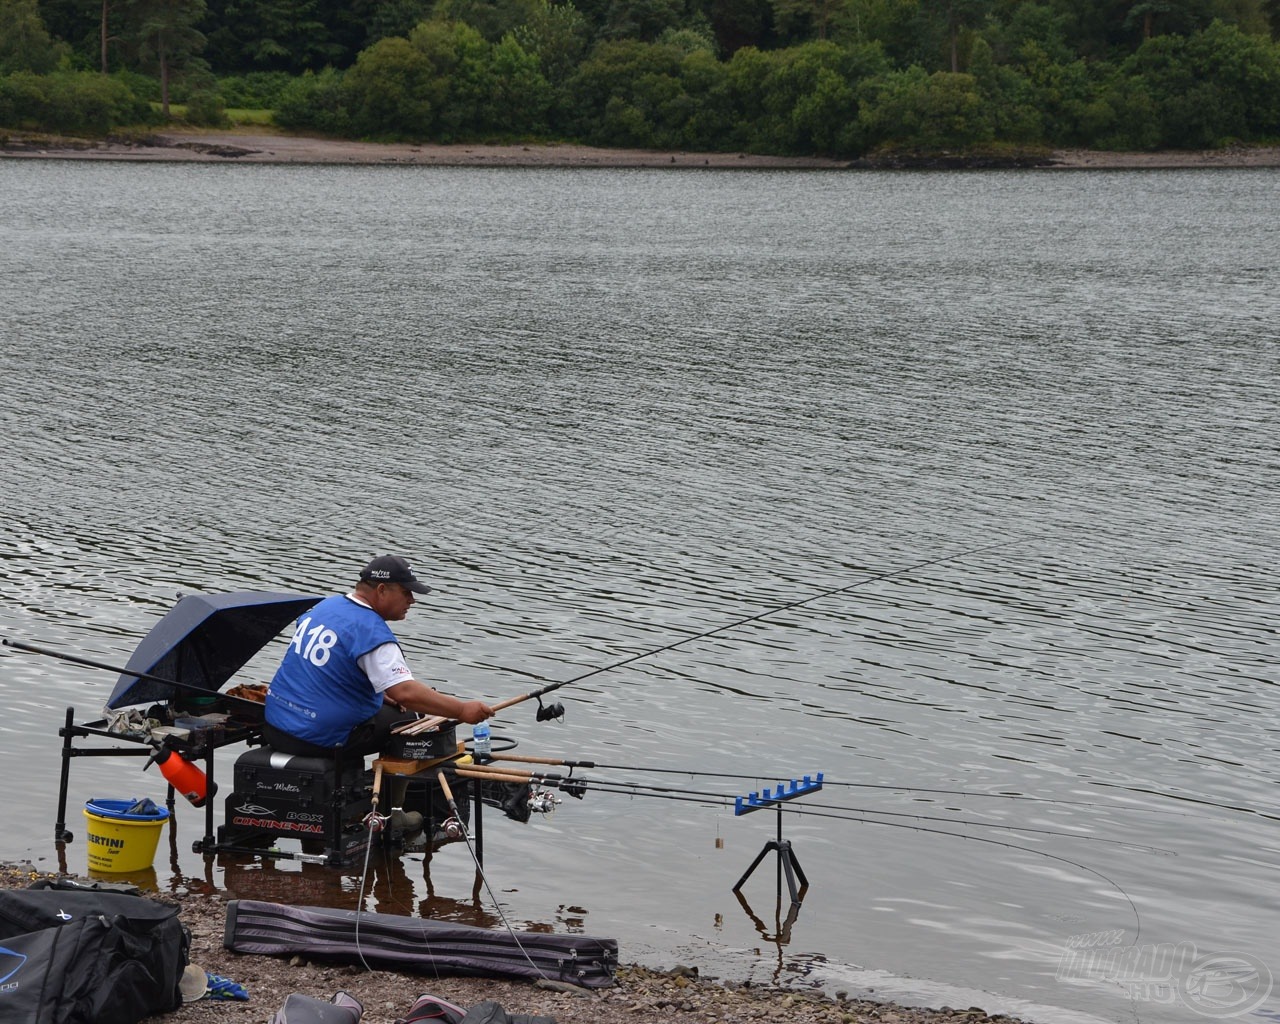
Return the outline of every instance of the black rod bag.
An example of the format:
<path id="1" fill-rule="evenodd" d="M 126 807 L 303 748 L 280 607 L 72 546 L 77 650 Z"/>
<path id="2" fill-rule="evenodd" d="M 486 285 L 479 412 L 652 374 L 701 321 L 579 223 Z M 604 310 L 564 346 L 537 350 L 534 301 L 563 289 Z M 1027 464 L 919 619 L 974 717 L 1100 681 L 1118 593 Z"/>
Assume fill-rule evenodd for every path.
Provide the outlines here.
<path id="1" fill-rule="evenodd" d="M 504 931 L 394 915 L 325 908 L 303 908 L 250 900 L 228 901 L 224 945 L 233 952 L 275 955 L 303 954 L 314 958 L 345 962 L 365 962 L 383 967 L 424 973 L 541 978 L 595 988 L 611 986 L 617 963 L 617 940 L 576 935 Z"/>
<path id="2" fill-rule="evenodd" d="M 37 1024 L 134 1024 L 146 1017 L 175 1009 L 183 1002 L 179 986 L 188 957 L 189 934 L 178 918 L 177 909 L 143 897 L 119 892 L 73 891 L 50 888 L 0 891 L 0 1020 Z"/>

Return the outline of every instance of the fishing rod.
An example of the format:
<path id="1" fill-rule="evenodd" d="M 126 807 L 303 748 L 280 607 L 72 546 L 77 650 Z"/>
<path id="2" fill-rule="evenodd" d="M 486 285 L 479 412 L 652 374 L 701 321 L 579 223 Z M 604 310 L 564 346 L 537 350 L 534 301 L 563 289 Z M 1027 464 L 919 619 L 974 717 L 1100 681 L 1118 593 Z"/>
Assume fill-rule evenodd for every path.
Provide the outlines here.
<path id="1" fill-rule="evenodd" d="M 1136 807 L 1115 803 L 1073 800 L 1012 793 L 990 793 L 967 790 L 917 787 L 888 783 L 860 783 L 824 778 L 824 786 L 943 796 L 1030 802 L 1095 810 L 1102 808 L 1140 814 L 1151 814 L 1192 818 L 1203 821 L 1228 821 L 1232 819 L 1157 807 Z M 637 772 L 753 781 L 772 780 L 775 776 L 758 773 L 736 773 L 637 765 L 623 765 L 590 760 L 576 760 L 527 756 L 504 753 L 495 759 L 568 767 L 571 775 L 574 768 L 595 768 Z M 1094 785 L 1202 805 L 1224 810 L 1239 810 L 1269 820 L 1280 820 L 1280 816 L 1249 808 L 1240 808 L 1192 798 L 1175 796 L 1151 790 L 1136 790 L 1110 783 L 1094 781 Z"/>
<path id="2" fill-rule="evenodd" d="M 120 675 L 161 684 L 207 696 L 216 696 L 220 699 L 234 701 L 259 709 L 263 706 L 259 702 L 223 693 L 195 684 L 180 682 L 148 673 L 110 665 L 84 658 L 4 638 L 0 643 L 7 647 L 26 652 L 40 654 L 82 666 L 114 672 Z"/>
<path id="3" fill-rule="evenodd" d="M 901 829 L 993 845 L 1001 848 L 1042 857 L 1079 869 L 1104 881 L 1124 898 L 1133 914 L 1135 921 L 1135 937 L 1130 946 L 1136 946 L 1141 933 L 1141 917 L 1132 899 L 1120 885 L 1101 871 L 1067 857 L 985 836 L 979 836 L 904 822 L 883 820 L 817 811 L 807 811 L 787 807 L 787 813 L 804 814 L 844 821 Z M 714 796 L 684 796 L 674 793 L 632 792 L 617 790 L 625 795 L 672 800 L 682 802 L 732 804 L 731 799 L 719 793 Z"/>
<path id="4" fill-rule="evenodd" d="M 602 769 L 725 779 L 757 781 L 774 776 L 758 773 L 736 773 L 650 766 L 623 765 L 589 760 L 575 760 L 503 754 L 494 759 L 547 765 L 574 768 Z M 941 795 L 1047 803 L 1055 805 L 1095 808 L 1102 806 L 1098 803 L 1009 793 L 987 793 L 964 790 L 914 787 L 905 785 L 846 782 L 824 778 L 824 786 L 834 787 L 860 788 L 932 795 Z M 1151 810 L 1155 809 L 1133 808 L 1132 810 Z"/>
<path id="5" fill-rule="evenodd" d="M 624 795 L 637 795 L 721 804 L 733 803 L 733 798 L 717 792 L 667 787 L 654 784 L 611 780 L 592 780 L 530 770 L 486 764 L 457 769 L 464 777 L 493 779 L 497 781 L 535 783 L 552 786 L 580 799 L 587 790 Z M 914 820 L 991 829 L 1121 846 L 1140 851 L 1169 855 L 1171 851 L 1147 845 L 1057 830 L 911 812 L 881 810 L 832 804 L 808 803 L 808 807 L 857 814 L 871 814 L 889 818 L 909 818 Z M 500 754 L 495 760 L 542 763 L 550 760 Z M 808 810 L 788 808 L 789 813 L 804 814 Z"/>
<path id="6" fill-rule="evenodd" d="M 882 811 L 877 809 L 810 803 L 804 808 L 786 808 L 786 813 L 803 814 L 815 813 L 806 808 L 811 807 L 857 815 L 869 814 L 889 818 L 909 818 L 913 820 L 990 829 L 1119 846 L 1142 852 L 1172 856 L 1172 851 L 1148 845 L 1057 830 L 907 812 Z M 623 795 L 649 796 L 653 797 L 732 804 L 735 798 L 716 792 L 679 789 L 610 780 L 581 780 L 575 780 L 586 790 Z M 560 776 L 548 776 L 548 781 L 559 780 Z M 539 780 L 538 775 L 532 775 L 532 779 Z M 855 821 L 861 818 L 846 818 Z"/>
<path id="7" fill-rule="evenodd" d="M 1018 537 L 984 545 L 869 576 L 854 583 L 831 589 L 750 615 L 722 625 L 622 659 L 588 671 L 569 679 L 551 683 L 528 693 L 505 700 L 492 706 L 495 713 L 525 701 L 542 697 L 563 687 L 575 684 L 599 674 L 620 668 L 640 660 L 673 650 L 689 643 L 708 638 L 759 620 L 870 584 L 934 565 L 942 564 L 985 551 L 1007 546 L 1022 538 Z M 445 717 L 418 720 L 396 731 L 411 735 L 432 729 L 452 720 Z M 558 717 L 555 709 L 539 708 L 539 719 Z"/>

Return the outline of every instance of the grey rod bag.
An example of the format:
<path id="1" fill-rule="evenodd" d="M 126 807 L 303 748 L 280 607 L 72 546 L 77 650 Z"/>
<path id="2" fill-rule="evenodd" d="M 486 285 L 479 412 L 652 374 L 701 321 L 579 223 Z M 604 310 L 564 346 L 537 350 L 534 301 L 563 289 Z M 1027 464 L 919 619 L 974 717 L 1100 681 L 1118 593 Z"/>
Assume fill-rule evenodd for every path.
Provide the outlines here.
<path id="1" fill-rule="evenodd" d="M 274 955 L 302 954 L 318 959 L 375 964 L 381 967 L 426 973 L 543 978 L 594 988 L 612 986 L 617 962 L 617 940 L 577 935 L 511 932 L 401 916 L 325 908 L 304 908 L 250 900 L 233 900 L 227 906 L 224 947 L 235 952 Z"/>

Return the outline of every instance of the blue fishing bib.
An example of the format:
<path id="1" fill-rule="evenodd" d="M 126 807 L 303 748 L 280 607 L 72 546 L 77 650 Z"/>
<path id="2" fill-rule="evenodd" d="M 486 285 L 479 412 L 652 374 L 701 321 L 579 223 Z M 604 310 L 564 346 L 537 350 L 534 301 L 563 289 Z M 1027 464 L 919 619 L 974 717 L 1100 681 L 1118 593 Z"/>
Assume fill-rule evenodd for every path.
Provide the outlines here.
<path id="1" fill-rule="evenodd" d="M 377 692 L 357 663 L 359 658 L 387 642 L 397 642 L 389 626 L 377 613 L 341 594 L 324 599 L 298 620 L 290 646 L 269 687 L 264 717 L 270 725 L 299 739 L 321 746 L 335 746 L 345 742 L 353 728 L 373 716 L 383 704 L 383 695 Z"/>

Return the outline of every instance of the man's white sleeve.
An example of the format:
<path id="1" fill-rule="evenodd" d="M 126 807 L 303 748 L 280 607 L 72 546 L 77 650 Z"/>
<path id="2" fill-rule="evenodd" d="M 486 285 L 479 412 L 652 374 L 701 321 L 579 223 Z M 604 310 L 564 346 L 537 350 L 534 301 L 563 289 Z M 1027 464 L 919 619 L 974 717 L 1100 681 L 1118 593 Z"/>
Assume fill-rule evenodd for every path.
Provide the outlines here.
<path id="1" fill-rule="evenodd" d="M 407 664 L 402 651 L 397 643 L 387 642 L 359 658 L 357 663 L 367 676 L 376 692 L 383 693 L 390 687 L 414 677 Z"/>

